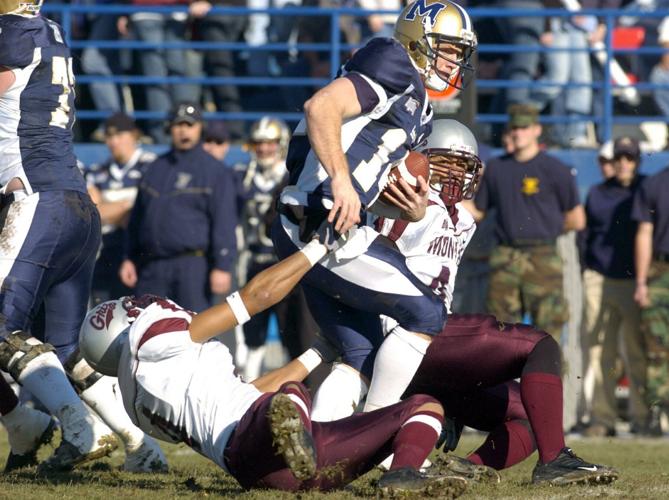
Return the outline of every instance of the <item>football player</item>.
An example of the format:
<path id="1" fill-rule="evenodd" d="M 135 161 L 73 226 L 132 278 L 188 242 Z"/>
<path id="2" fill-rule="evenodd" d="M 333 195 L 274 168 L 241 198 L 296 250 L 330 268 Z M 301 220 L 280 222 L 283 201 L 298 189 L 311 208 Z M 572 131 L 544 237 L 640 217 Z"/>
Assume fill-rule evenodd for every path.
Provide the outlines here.
<path id="1" fill-rule="evenodd" d="M 561 356 L 558 344 L 549 335 L 530 326 L 498 322 L 493 316 L 449 314 L 448 323 L 434 339 L 408 389 L 406 394 L 421 393 L 430 394 L 440 401 L 457 429 L 465 425 L 490 433 L 483 445 L 464 460 L 449 459 L 449 465 L 461 473 L 468 471 L 473 475 L 481 471 L 480 464 L 501 470 L 522 461 L 538 447 L 539 461 L 533 472 L 533 482 L 556 484 L 609 482 L 617 479 L 617 472 L 609 467 L 588 463 L 579 458 L 565 445 L 562 427 L 562 407 Z M 435 120 L 433 130 L 422 152 L 430 158 L 430 203 L 422 221 L 409 223 L 401 220 L 378 219 L 380 230 L 406 256 L 409 268 L 442 299 L 450 313 L 455 277 L 461 257 L 475 229 L 473 217 L 460 202 L 474 196 L 482 169 L 476 140 L 467 127 L 453 120 Z M 341 391 L 328 389 L 331 383 L 365 389 L 364 380 L 351 370 L 335 365 L 332 373 L 315 396 L 314 419 L 340 418 L 358 404 L 357 400 L 333 400 Z M 456 440 L 447 447 L 455 448 Z"/>
<path id="2" fill-rule="evenodd" d="M 310 309 L 318 312 L 316 319 L 322 329 L 342 349 L 344 362 L 372 379 L 365 410 L 380 408 L 399 400 L 421 362 L 432 337 L 441 330 L 446 320 L 446 311 L 441 301 L 407 268 L 404 257 L 393 247 L 385 244 L 373 227 L 362 223 L 387 182 L 388 172 L 394 163 L 402 160 L 430 134 L 432 114 L 426 89 L 442 90 L 448 85 L 459 85 L 472 68 L 468 62 L 477 42 L 469 16 L 463 8 L 447 0 L 415 0 L 399 14 L 393 38 L 374 38 L 343 66 L 339 76 L 305 103 L 305 119 L 297 126 L 290 144 L 287 161 L 290 177 L 289 185 L 282 193 L 279 206 L 280 220 L 274 224 L 273 238 L 279 258 L 289 255 L 311 238 L 312 231 L 325 219 L 332 224 L 332 231 L 345 236 L 346 241 L 340 250 L 312 269 L 305 277 L 303 285 Z M 402 217 L 407 220 L 421 220 L 425 211 L 428 187 L 425 179 L 419 178 L 420 191 L 400 195 Z M 392 317 L 400 323 L 385 340 L 378 325 L 379 313 Z M 369 355 L 370 351 L 380 346 L 375 362 Z"/>
<path id="3" fill-rule="evenodd" d="M 39 15 L 42 0 L 1 0 L 0 5 L 0 200 L 1 208 L 0 311 L 0 367 L 39 400 L 61 423 L 62 440 L 54 455 L 43 464 L 44 470 L 63 469 L 109 454 L 118 445 L 112 431 L 88 410 L 68 380 L 62 364 L 71 367 L 68 374 L 81 392 L 81 397 L 116 430 L 132 441 L 128 449 L 129 467 L 143 469 L 141 462 L 148 458 L 165 463 L 157 444 L 132 424 L 113 397 L 112 387 L 105 378 L 94 376 L 84 362 L 77 359 L 78 332 L 86 312 L 94 265 L 101 238 L 100 217 L 88 194 L 73 151 L 71 128 L 74 122 L 74 80 L 71 57 L 64 32 L 58 24 Z M 8 432 L 11 451 L 5 471 L 36 463 L 36 449 L 51 438 L 54 423 L 49 415 L 19 404 L 10 386 L 0 376 L 0 412 L 2 422 Z"/>
<path id="4" fill-rule="evenodd" d="M 230 353 L 221 342 L 209 340 L 220 332 L 230 329 L 281 300 L 297 283 L 307 270 L 326 254 L 326 248 L 315 240 L 296 253 L 258 274 L 240 291 L 229 296 L 225 302 L 196 315 L 168 300 L 153 296 L 121 299 L 100 304 L 89 312 L 82 326 L 80 344 L 84 357 L 100 372 L 118 377 L 126 410 L 134 422 L 148 433 L 169 442 L 183 442 L 227 471 L 245 488 L 260 487 L 293 491 L 305 489 L 328 490 L 342 486 L 369 470 L 391 450 L 395 454 L 390 470 L 379 481 L 379 489 L 407 492 L 438 488 L 443 497 L 456 496 L 464 490 L 466 481 L 459 477 L 419 475 L 417 469 L 430 452 L 441 430 L 442 408 L 433 398 L 417 395 L 389 407 L 331 423 L 312 423 L 310 417 L 310 397 L 300 382 L 322 357 L 312 349 L 282 368 L 269 373 L 248 385 L 237 377 Z"/>

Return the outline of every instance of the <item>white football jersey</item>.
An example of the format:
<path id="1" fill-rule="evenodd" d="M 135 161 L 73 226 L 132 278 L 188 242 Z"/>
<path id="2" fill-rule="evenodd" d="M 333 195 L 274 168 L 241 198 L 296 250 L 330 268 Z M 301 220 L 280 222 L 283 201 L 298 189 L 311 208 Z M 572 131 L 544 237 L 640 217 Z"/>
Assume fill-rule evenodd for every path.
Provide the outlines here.
<path id="1" fill-rule="evenodd" d="M 152 304 L 142 311 L 130 328 L 129 340 L 121 358 L 118 377 L 125 408 L 133 422 L 149 435 L 174 443 L 183 442 L 224 469 L 224 450 L 227 442 L 239 420 L 261 394 L 253 385 L 245 383 L 235 374 L 232 356 L 224 344 L 214 340 L 201 344 L 192 341 L 188 329 L 192 315 L 169 301 L 161 300 Z"/>
<path id="2" fill-rule="evenodd" d="M 409 269 L 425 284 L 429 286 L 442 298 L 447 309 L 450 314 L 456 275 L 463 254 L 476 229 L 476 224 L 471 214 L 459 203 L 448 209 L 438 194 L 430 190 L 429 203 L 423 220 L 409 223 L 405 221 L 380 218 L 377 226 L 380 232 L 394 241 L 400 251 L 406 258 Z"/>

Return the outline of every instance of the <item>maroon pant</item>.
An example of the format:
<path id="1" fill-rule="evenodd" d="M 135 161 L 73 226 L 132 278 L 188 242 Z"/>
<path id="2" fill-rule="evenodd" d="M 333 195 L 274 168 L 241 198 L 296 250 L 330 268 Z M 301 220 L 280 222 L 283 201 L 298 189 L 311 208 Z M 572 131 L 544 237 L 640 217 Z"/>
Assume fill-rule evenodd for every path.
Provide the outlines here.
<path id="1" fill-rule="evenodd" d="M 404 423 L 415 414 L 418 408 L 427 403 L 437 402 L 432 398 L 424 395 L 414 395 L 399 403 L 373 412 L 358 414 L 333 422 L 311 422 L 313 437 L 317 453 L 317 475 L 310 480 L 300 481 L 295 478 L 281 457 L 275 454 L 267 415 L 273 394 L 265 394 L 254 403 L 241 419 L 229 441 L 225 451 L 226 464 L 230 472 L 244 488 L 271 488 L 289 491 L 308 489 L 328 490 L 343 486 L 367 472 L 392 453 L 393 440 Z"/>
<path id="2" fill-rule="evenodd" d="M 411 384 L 407 390 L 407 394 L 429 394 L 441 402 L 447 416 L 455 418 L 459 423 L 488 432 L 505 420 L 528 419 L 520 398 L 519 385 L 513 381 L 521 376 L 529 358 L 536 345 L 549 335 L 528 325 L 500 323 L 491 315 L 455 315 L 450 315 L 442 332 L 434 338 Z"/>

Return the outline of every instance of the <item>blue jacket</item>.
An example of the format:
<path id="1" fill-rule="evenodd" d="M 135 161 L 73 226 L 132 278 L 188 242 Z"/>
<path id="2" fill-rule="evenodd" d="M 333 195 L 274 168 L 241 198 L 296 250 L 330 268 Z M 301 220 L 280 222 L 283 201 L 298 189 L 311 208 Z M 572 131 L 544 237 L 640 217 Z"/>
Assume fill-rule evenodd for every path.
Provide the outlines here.
<path id="1" fill-rule="evenodd" d="M 174 257 L 192 252 L 201 251 L 207 256 L 212 266 L 225 271 L 232 271 L 237 247 L 235 229 L 237 224 L 236 189 L 233 174 L 202 148 L 200 144 L 188 151 L 170 150 L 148 166 L 139 187 L 139 191 L 128 226 L 127 257 L 139 264 L 149 260 Z"/>

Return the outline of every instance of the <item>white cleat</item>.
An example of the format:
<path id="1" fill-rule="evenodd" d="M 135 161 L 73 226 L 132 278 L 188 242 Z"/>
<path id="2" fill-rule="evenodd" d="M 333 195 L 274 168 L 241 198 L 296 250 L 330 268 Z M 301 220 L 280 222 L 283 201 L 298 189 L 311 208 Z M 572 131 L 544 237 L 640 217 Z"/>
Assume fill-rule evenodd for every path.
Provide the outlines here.
<path id="1" fill-rule="evenodd" d="M 113 432 L 102 422 L 84 409 L 67 406 L 60 411 L 58 416 L 63 430 L 61 443 L 52 456 L 39 465 L 39 472 L 48 472 L 67 471 L 81 464 L 107 456 L 118 447 L 118 441 Z"/>
<path id="2" fill-rule="evenodd" d="M 141 444 L 133 450 L 126 448 L 126 458 L 123 466 L 123 470 L 128 472 L 141 473 L 149 472 L 156 473 L 164 473 L 168 472 L 168 464 L 165 456 L 157 442 L 152 438 L 145 435 Z"/>

